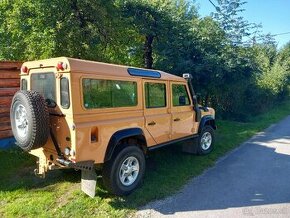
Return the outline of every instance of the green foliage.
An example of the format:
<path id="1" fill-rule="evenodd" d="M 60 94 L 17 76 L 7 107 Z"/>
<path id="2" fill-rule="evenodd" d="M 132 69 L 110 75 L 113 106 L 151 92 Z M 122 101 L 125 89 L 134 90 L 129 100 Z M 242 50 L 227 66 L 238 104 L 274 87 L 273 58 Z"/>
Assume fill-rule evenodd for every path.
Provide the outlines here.
<path id="1" fill-rule="evenodd" d="M 1 19 L 0 28 L 0 39 L 1 41 L 0 46 L 0 50 L 1 56 L 6 59 L 17 60 L 25 60 L 28 58 L 28 54 L 31 59 L 39 58 L 43 58 L 52 55 L 53 43 L 54 34 L 52 29 L 44 25 L 45 15 L 40 3 L 34 4 L 34 1 L 14 1 L 13 4 L 8 1 L 1 1 L 0 6 Z"/>
<path id="2" fill-rule="evenodd" d="M 226 34 L 228 39 L 231 41 L 232 45 L 248 45 L 255 44 L 259 42 L 262 43 L 275 45 L 276 44 L 275 40 L 271 34 L 263 34 L 261 28 L 262 30 L 262 24 L 251 23 L 243 18 L 242 13 L 246 10 L 242 7 L 248 2 L 241 0 L 209 0 L 214 7 L 216 11 L 212 15 L 213 18 L 218 21 L 221 27 Z"/>
<path id="3" fill-rule="evenodd" d="M 216 12 L 211 15 L 218 21 L 230 40 L 234 45 L 241 44 L 243 40 L 243 37 L 250 35 L 249 30 L 250 29 L 252 24 L 251 24 L 247 21 L 240 15 L 244 10 L 242 7 L 247 2 L 240 0 L 218 0 L 217 2 L 218 6 L 217 6 L 211 1 L 214 7 L 215 6 Z"/>
<path id="4" fill-rule="evenodd" d="M 226 0 L 212 1 L 217 9 L 212 17 L 199 18 L 194 4 L 187 0 L 128 0 L 124 1 L 118 0 L 101 1 L 75 0 L 70 1 L 56 0 L 41 0 L 37 1 L 27 0 L 16 0 L 12 2 L 0 1 L 0 59 L 21 60 L 30 60 L 62 56 L 66 56 L 150 68 L 155 68 L 181 76 L 183 72 L 192 74 L 195 91 L 201 94 L 202 104 L 213 106 L 217 111 L 217 115 L 229 119 L 246 120 L 271 107 L 288 95 L 288 89 L 290 62 L 290 43 L 282 49 L 278 50 L 270 35 L 261 35 L 261 25 L 253 24 L 244 19 L 242 15 L 245 2 L 241 0 Z"/>
<path id="5" fill-rule="evenodd" d="M 111 27 L 111 11 L 114 7 L 112 1 L 107 1 L 104 3 L 101 1 L 95 1 L 92 5 L 90 1 L 79 1 L 75 0 L 69 1 L 55 0 L 49 1 L 45 0 L 37 1 L 31 1 L 17 0 L 12 3 L 5 1 L 1 1 L 0 6 L 0 11 L 3 16 L 0 24 L 1 28 L 0 36 L 1 36 L 0 50 L 1 56 L 7 59 L 18 60 L 30 60 L 42 58 L 48 58 L 54 56 L 60 56 L 64 55 L 74 57 L 90 59 L 102 59 L 102 55 L 97 51 L 104 49 L 109 41 L 113 30 Z"/>

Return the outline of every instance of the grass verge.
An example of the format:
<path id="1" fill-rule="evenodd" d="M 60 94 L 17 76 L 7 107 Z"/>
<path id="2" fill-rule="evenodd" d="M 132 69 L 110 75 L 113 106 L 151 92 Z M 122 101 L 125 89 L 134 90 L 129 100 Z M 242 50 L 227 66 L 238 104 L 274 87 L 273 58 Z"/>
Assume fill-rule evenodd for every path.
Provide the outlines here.
<path id="1" fill-rule="evenodd" d="M 184 154 L 177 149 L 178 145 L 151 153 L 147 163 L 147 169 L 143 186 L 128 197 L 116 197 L 109 194 L 102 187 L 101 180 L 98 181 L 97 196 L 93 199 L 88 197 L 80 191 L 80 173 L 76 172 L 66 173 L 59 171 L 50 172 L 45 180 L 37 178 L 33 175 L 33 168 L 35 165 L 35 159 L 29 155 L 24 153 L 17 149 L 0 151 L 0 217 L 56 217 L 90 217 L 94 216 L 101 217 L 124 217 L 134 213 L 137 208 L 151 201 L 165 197 L 176 192 L 191 178 L 200 174 L 206 169 L 214 165 L 216 160 L 256 133 L 266 128 L 271 124 L 277 122 L 289 114 L 290 100 L 277 106 L 268 112 L 256 117 L 250 122 L 244 123 L 229 121 L 218 121 L 218 125 L 216 146 L 213 152 L 206 156 L 197 156 Z"/>

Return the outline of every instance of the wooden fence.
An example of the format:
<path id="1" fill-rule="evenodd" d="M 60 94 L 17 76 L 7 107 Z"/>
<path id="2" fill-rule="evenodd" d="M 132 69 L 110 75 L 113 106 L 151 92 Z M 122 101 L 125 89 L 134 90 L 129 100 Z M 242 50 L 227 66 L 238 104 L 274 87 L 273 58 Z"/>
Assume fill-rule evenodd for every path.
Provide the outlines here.
<path id="1" fill-rule="evenodd" d="M 11 137 L 12 135 L 11 127 L 10 122 L 10 107 L 13 96 L 19 89 L 20 85 L 20 78 L 19 80 L 20 68 L 22 63 L 20 62 L 4 61 L 0 61 L 0 139 L 5 138 Z"/>

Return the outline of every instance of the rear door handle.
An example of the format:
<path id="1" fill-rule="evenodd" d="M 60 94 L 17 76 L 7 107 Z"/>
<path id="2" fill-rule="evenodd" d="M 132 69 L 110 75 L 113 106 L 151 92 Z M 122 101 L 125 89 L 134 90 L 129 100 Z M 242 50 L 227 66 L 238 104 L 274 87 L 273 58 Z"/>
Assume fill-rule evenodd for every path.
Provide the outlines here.
<path id="1" fill-rule="evenodd" d="M 153 120 L 152 122 L 151 122 L 147 124 L 152 126 L 156 124 Z"/>
<path id="2" fill-rule="evenodd" d="M 180 118 L 175 118 L 174 121 L 180 121 Z"/>

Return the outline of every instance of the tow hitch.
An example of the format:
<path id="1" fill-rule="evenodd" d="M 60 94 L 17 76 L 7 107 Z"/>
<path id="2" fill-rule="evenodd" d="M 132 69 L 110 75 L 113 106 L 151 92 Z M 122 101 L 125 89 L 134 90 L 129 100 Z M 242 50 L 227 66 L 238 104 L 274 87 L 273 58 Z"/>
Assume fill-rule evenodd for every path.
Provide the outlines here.
<path id="1" fill-rule="evenodd" d="M 91 171 L 94 170 L 94 161 L 91 160 L 87 161 L 83 161 L 75 163 L 69 160 L 61 159 L 63 158 L 60 158 L 56 159 L 59 164 L 60 162 L 60 164 L 70 168 L 73 168 L 77 170 Z"/>

